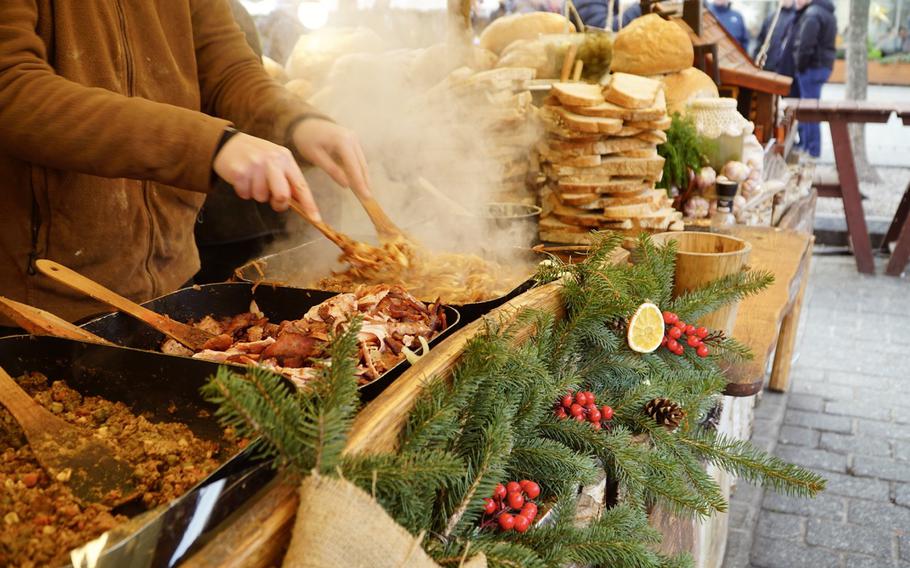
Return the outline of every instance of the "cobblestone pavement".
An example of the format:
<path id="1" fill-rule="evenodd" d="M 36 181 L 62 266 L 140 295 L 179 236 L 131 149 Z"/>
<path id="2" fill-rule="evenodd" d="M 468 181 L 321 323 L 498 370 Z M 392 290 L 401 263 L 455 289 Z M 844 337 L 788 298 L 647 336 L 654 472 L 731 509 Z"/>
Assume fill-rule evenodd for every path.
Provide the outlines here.
<path id="1" fill-rule="evenodd" d="M 790 498 L 739 482 L 731 501 L 729 538 L 724 568 L 846 568 L 885 567 L 910 568 L 910 355 L 910 281 L 884 276 L 879 261 L 877 277 L 857 274 L 853 257 L 815 255 L 796 362 L 792 368 L 790 393 L 764 392 L 756 408 L 753 442 L 781 457 L 821 473 L 828 479 L 827 490 L 813 500 Z"/>

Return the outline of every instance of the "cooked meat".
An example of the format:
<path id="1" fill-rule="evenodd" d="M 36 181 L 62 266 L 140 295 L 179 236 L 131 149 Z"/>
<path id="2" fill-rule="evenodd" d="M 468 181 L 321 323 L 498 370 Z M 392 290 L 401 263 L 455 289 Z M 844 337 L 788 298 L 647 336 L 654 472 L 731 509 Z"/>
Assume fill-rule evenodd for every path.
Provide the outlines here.
<path id="1" fill-rule="evenodd" d="M 280 359 L 293 358 L 297 358 L 305 360 L 314 356 L 321 352 L 322 343 L 311 337 L 295 333 L 285 333 L 277 338 L 275 342 L 264 349 L 261 354 L 263 358 L 276 358 Z"/>
<path id="2" fill-rule="evenodd" d="M 195 325 L 218 333 L 195 354 L 170 339 L 161 345 L 163 350 L 219 363 L 257 364 L 283 374 L 300 385 L 318 375 L 313 360 L 323 355 L 325 346 L 332 336 L 342 333 L 356 316 L 363 318 L 358 338 L 360 353 L 357 375 L 365 382 L 375 379 L 402 360 L 402 347 L 417 345 L 416 337 L 430 339 L 445 328 L 445 313 L 438 303 L 427 305 L 417 300 L 400 286 L 377 285 L 358 289 L 355 293 L 339 294 L 310 309 L 301 319 L 272 323 L 260 314 L 249 312 L 218 320 L 208 316 Z"/>
<path id="3" fill-rule="evenodd" d="M 216 336 L 206 341 L 203 346 L 203 349 L 219 351 L 225 351 L 230 348 L 234 341 L 233 337 L 226 333 Z"/>
<path id="4" fill-rule="evenodd" d="M 193 351 L 183 345 L 174 339 L 168 338 L 161 344 L 161 351 L 166 354 L 172 355 L 189 357 L 193 355 Z"/>

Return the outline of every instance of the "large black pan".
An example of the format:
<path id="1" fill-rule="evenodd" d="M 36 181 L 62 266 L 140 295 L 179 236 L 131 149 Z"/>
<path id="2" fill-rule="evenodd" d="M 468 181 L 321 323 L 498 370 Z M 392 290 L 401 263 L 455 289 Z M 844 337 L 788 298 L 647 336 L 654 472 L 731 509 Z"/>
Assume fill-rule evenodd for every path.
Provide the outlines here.
<path id="1" fill-rule="evenodd" d="M 33 371 L 43 373 L 53 380 L 63 380 L 80 393 L 123 402 L 135 412 L 145 414 L 151 421 L 177 421 L 185 423 L 201 439 L 219 440 L 222 430 L 213 417 L 214 407 L 201 397 L 199 389 L 213 372 L 213 365 L 187 358 L 172 357 L 152 352 L 97 345 L 49 337 L 16 336 L 0 339 L 0 366 L 14 376 Z M 274 475 L 269 465 L 252 458 L 248 450 L 232 456 L 220 467 L 183 496 L 163 507 L 131 519 L 127 527 L 115 529 L 97 567 L 104 568 L 127 566 L 133 568 L 173 566 L 233 511 L 267 482 Z"/>
<path id="2" fill-rule="evenodd" d="M 338 252 L 334 245 L 325 239 L 318 239 L 250 262 L 235 271 L 235 277 L 243 282 L 258 283 L 262 286 L 270 285 L 293 287 L 302 282 L 309 282 L 313 274 L 328 275 L 342 270 L 343 266 L 337 260 Z M 485 301 L 465 304 L 452 305 L 460 314 L 460 325 L 468 324 L 534 286 L 534 282 L 530 277 L 505 294 Z M 525 255 L 529 264 L 536 261 L 535 254 L 528 249 Z M 529 276 L 533 271 L 529 268 Z"/>
<path id="3" fill-rule="evenodd" d="M 261 311 L 273 322 L 299 319 L 312 307 L 338 293 L 276 286 L 255 286 L 249 283 L 231 283 L 211 284 L 186 288 L 144 303 L 145 307 L 178 321 L 199 320 L 207 315 L 218 317 L 228 317 L 250 310 L 250 304 L 254 300 Z M 121 313 L 112 313 L 86 323 L 83 327 L 101 337 L 119 345 L 154 351 L 158 349 L 164 338 L 162 334 L 129 316 Z M 361 396 L 365 401 L 374 398 L 407 368 L 408 363 L 403 361 L 376 380 L 361 387 Z M 457 327 L 460 316 L 457 310 L 445 306 L 448 329 L 428 343 L 432 346 Z M 218 364 L 205 363 L 214 369 Z"/>

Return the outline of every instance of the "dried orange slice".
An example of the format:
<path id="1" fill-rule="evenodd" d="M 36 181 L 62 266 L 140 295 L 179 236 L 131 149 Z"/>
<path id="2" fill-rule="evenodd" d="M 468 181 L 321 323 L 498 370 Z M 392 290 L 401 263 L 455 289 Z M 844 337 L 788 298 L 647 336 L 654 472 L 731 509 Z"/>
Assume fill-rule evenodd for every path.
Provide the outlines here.
<path id="1" fill-rule="evenodd" d="M 659 347 L 664 336 L 664 322 L 661 310 L 654 303 L 643 303 L 629 321 L 627 335 L 628 344 L 632 350 L 641 353 L 651 353 Z"/>

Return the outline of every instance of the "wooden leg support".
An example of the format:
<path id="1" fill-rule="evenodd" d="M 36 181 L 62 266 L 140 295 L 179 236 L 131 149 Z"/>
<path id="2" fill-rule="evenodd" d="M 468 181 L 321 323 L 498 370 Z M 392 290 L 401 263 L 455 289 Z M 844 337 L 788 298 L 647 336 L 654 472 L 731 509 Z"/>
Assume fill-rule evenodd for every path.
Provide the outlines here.
<path id="1" fill-rule="evenodd" d="M 880 250 L 886 254 L 890 254 L 889 244 L 897 240 L 902 227 L 910 214 L 910 182 L 908 186 L 897 209 L 894 217 L 884 237 L 880 246 Z"/>
<path id="2" fill-rule="evenodd" d="M 900 276 L 904 270 L 910 258 L 910 215 L 904 219 L 902 228 L 897 239 L 897 243 L 886 268 L 886 274 L 893 276 Z"/>
<path id="3" fill-rule="evenodd" d="M 810 242 L 801 271 L 801 279 L 799 291 L 789 311 L 782 321 L 776 348 L 769 385 L 769 389 L 778 392 L 784 392 L 788 390 L 789 386 L 790 371 L 800 318 L 801 310 L 809 278 L 813 246 Z"/>
<path id="4" fill-rule="evenodd" d="M 874 264 L 871 243 L 864 215 L 853 154 L 849 134 L 847 121 L 839 119 L 831 119 L 829 123 L 831 130 L 835 156 L 840 183 L 848 230 L 852 242 L 855 259 L 858 270 L 863 273 L 874 274 Z"/>

